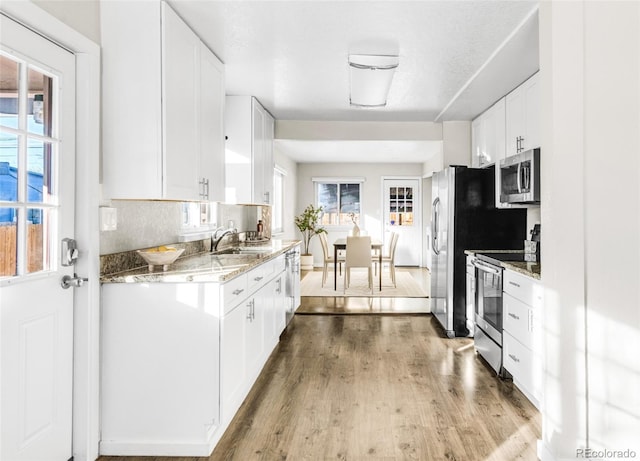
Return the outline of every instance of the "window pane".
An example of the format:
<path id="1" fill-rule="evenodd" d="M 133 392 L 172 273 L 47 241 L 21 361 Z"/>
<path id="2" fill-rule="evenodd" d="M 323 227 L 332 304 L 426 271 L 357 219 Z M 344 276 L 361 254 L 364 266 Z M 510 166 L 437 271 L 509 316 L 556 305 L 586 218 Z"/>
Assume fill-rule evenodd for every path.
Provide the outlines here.
<path id="1" fill-rule="evenodd" d="M 6 56 L 0 55 L 0 125 L 13 128 L 18 128 L 18 117 L 19 71 L 19 64 Z"/>
<path id="2" fill-rule="evenodd" d="M 17 201 L 18 181 L 18 173 L 17 169 L 18 165 L 18 137 L 12 134 L 0 132 L 0 200 L 13 202 Z"/>
<path id="3" fill-rule="evenodd" d="M 343 213 L 360 213 L 360 184 L 342 184 L 340 188 L 340 211 Z"/>
<path id="4" fill-rule="evenodd" d="M 323 214 L 321 218 L 321 225 L 331 225 L 338 224 L 338 184 L 318 184 L 318 199 L 317 197 L 318 206 L 323 208 Z"/>
<path id="5" fill-rule="evenodd" d="M 17 272 L 17 210 L 14 208 L 0 208 L 0 277 L 5 276 L 14 276 Z"/>
<path id="6" fill-rule="evenodd" d="M 51 231 L 54 229 L 53 225 L 54 221 L 55 211 L 38 208 L 29 208 L 27 211 L 27 243 L 26 256 L 27 260 L 26 269 L 26 273 L 31 273 L 50 269 L 50 258 L 51 243 L 47 237 L 51 235 Z"/>
<path id="7" fill-rule="evenodd" d="M 28 68 L 29 99 L 28 126 L 29 132 L 47 136 L 51 135 L 51 90 L 51 78 L 34 69 Z"/>
<path id="8" fill-rule="evenodd" d="M 46 143 L 33 139 L 28 139 L 27 162 L 27 202 L 52 203 L 55 193 L 52 182 L 52 147 L 51 143 Z"/>

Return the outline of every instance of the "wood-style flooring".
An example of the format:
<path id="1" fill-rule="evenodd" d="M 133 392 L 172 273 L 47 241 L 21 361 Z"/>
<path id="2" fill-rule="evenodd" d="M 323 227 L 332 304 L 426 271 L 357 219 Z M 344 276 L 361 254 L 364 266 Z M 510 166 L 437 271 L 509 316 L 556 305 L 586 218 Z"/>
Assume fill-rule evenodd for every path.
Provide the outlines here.
<path id="1" fill-rule="evenodd" d="M 207 458 L 103 457 L 99 461 L 127 461 L 150 460 L 159 461 L 270 460 L 368 460 L 485 461 L 536 460 L 536 440 L 541 437 L 540 415 L 525 397 L 509 382 L 500 380 L 474 352 L 472 340 L 467 338 L 446 339 L 435 317 L 429 314 L 416 315 L 296 315 L 283 335 L 250 393 L 211 456 Z"/>

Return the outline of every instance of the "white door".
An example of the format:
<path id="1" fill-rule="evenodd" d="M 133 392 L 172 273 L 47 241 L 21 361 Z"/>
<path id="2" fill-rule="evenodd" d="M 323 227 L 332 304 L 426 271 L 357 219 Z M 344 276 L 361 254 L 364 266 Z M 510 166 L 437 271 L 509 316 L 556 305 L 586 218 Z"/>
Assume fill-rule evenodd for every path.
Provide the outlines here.
<path id="1" fill-rule="evenodd" d="M 0 374 L 0 409 L 1 419 L 0 460 L 68 460 L 72 454 L 73 289 L 62 289 L 62 276 L 74 276 L 73 266 L 62 267 L 60 240 L 74 237 L 75 144 L 75 60 L 72 54 L 0 14 L 0 262 Z"/>
<path id="2" fill-rule="evenodd" d="M 422 255 L 422 236 L 420 183 L 420 179 L 383 179 L 384 201 L 383 207 L 384 213 L 385 244 L 388 248 L 388 243 L 391 232 L 395 232 L 399 234 L 395 258 L 395 264 L 399 266 L 420 266 Z"/>

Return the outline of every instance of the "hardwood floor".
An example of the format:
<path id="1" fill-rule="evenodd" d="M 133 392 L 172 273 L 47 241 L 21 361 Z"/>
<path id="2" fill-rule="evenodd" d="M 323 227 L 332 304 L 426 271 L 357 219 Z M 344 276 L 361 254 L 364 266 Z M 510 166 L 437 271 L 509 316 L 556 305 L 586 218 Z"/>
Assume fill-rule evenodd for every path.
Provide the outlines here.
<path id="1" fill-rule="evenodd" d="M 101 457 L 101 461 L 171 460 L 175 461 L 234 460 L 418 460 L 475 461 L 536 460 L 536 441 L 541 434 L 539 413 L 511 383 L 499 380 L 474 352 L 472 340 L 467 338 L 446 339 L 436 320 L 429 314 L 417 315 L 296 315 L 274 351 L 250 393 L 213 453 L 209 458 L 179 458 Z"/>

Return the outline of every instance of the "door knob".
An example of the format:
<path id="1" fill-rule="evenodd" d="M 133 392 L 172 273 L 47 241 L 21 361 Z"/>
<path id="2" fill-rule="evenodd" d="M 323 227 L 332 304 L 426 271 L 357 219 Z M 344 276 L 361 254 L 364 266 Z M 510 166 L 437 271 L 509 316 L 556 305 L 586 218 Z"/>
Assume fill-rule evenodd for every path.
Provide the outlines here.
<path id="1" fill-rule="evenodd" d="M 88 278 L 78 277 L 76 273 L 72 276 L 66 275 L 62 277 L 61 282 L 61 286 L 63 289 L 67 289 L 71 287 L 80 287 L 84 285 L 84 282 L 88 282 Z"/>

